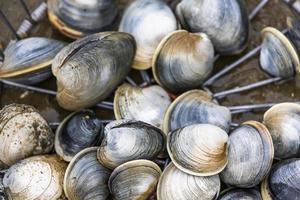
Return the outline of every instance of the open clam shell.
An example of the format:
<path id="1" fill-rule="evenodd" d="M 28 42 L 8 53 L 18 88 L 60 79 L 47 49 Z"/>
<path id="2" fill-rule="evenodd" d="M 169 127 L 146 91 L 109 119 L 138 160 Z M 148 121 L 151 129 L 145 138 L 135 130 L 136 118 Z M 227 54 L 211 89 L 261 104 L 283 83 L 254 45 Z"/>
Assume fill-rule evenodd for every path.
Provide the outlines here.
<path id="1" fill-rule="evenodd" d="M 148 123 L 157 127 L 161 127 L 163 120 L 164 115 L 168 107 L 171 103 L 171 100 L 168 94 L 164 89 L 159 86 L 155 85 L 142 88 L 129 85 L 125 83 L 119 87 L 115 93 L 114 100 L 114 113 L 117 120 L 124 119 L 128 119 L 142 121 Z"/>
<path id="2" fill-rule="evenodd" d="M 246 189 L 236 188 L 232 188 L 221 192 L 220 196 L 219 196 L 218 200 L 232 200 L 239 199 L 256 200 L 262 200 L 262 197 L 260 193 L 261 192 L 254 188 Z"/>

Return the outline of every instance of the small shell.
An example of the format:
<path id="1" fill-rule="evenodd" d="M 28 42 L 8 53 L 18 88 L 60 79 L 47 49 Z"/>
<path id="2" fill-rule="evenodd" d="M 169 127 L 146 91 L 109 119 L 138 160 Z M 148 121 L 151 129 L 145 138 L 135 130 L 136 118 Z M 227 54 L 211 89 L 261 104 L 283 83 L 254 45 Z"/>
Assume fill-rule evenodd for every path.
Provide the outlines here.
<path id="1" fill-rule="evenodd" d="M 105 128 L 105 135 L 101 145 L 98 150 L 97 156 L 100 163 L 104 166 L 110 169 L 113 169 L 122 164 L 129 161 L 139 159 L 146 159 L 153 160 L 159 153 L 163 151 L 165 143 L 164 142 L 164 135 L 161 130 L 155 127 L 140 121 L 124 120 L 120 120 L 109 123 Z"/>
<path id="2" fill-rule="evenodd" d="M 220 200 L 236 200 L 240 199 L 249 200 L 262 200 L 262 199 L 261 195 L 259 191 L 253 188 L 251 189 L 244 189 L 234 188 L 232 189 L 226 190 L 222 192 L 221 193 L 219 198 L 217 199 Z"/>
<path id="3" fill-rule="evenodd" d="M 51 129 L 48 124 L 45 120 L 34 107 L 26 105 L 16 104 L 11 104 L 4 107 L 0 112 L 0 159 L 4 164 L 9 166 L 15 163 L 20 160 L 28 157 L 34 155 L 49 153 L 53 148 L 54 139 L 54 135 Z"/>
<path id="4" fill-rule="evenodd" d="M 143 69 L 147 69 L 151 67 L 151 61 L 155 50 L 163 37 L 177 29 L 177 22 L 175 17 L 172 11 L 164 1 L 158 0 L 137 0 L 130 4 L 130 5 L 125 12 L 118 31 L 127 32 L 133 35 L 137 43 L 137 50 L 134 61 L 133 68 L 142 70 Z"/>
<path id="5" fill-rule="evenodd" d="M 134 160 L 136 161 L 131 161 L 123 164 L 116 168 L 112 173 L 109 179 L 108 183 L 110 191 L 113 196 L 115 200 L 123 200 L 127 199 L 134 200 L 145 200 L 149 198 L 151 194 L 155 192 L 158 181 L 161 174 L 161 170 L 154 162 L 146 160 Z"/>
<path id="6" fill-rule="evenodd" d="M 181 200 L 185 199 L 192 200 L 210 200 L 215 199 L 218 197 L 221 186 L 220 179 L 218 175 L 203 177 L 195 176 L 187 174 L 176 168 L 174 164 L 171 162 L 163 172 L 162 176 L 160 178 L 157 189 L 157 200 Z"/>
<path id="7" fill-rule="evenodd" d="M 167 92 L 159 86 L 154 85 L 144 88 L 135 87 L 125 83 L 125 84 L 121 85 L 115 93 L 114 100 L 114 113 L 117 120 L 122 119 L 129 119 L 142 121 L 148 123 L 157 127 L 161 127 L 163 120 L 164 115 L 168 107 L 171 103 L 171 100 Z"/>
<path id="8" fill-rule="evenodd" d="M 68 162 L 80 151 L 88 147 L 95 146 L 100 146 L 103 136 L 103 132 L 104 128 L 102 122 L 97 118 L 95 113 L 91 110 L 83 110 L 81 111 L 75 112 L 66 117 L 60 124 L 56 130 L 55 139 L 55 150 L 57 154 L 61 156 L 64 160 Z"/>
<path id="9" fill-rule="evenodd" d="M 58 199 L 63 195 L 63 188 L 62 188 L 64 173 L 67 166 L 58 156 L 50 156 L 39 156 L 31 157 L 21 161 L 14 165 L 10 167 L 8 171 L 5 175 L 3 181 L 5 189 L 10 199 L 17 200 L 26 200 L 39 199 L 43 200 Z"/>
<path id="10" fill-rule="evenodd" d="M 109 190 L 107 184 L 111 172 L 100 164 L 97 159 L 97 147 L 91 147 L 83 150 L 78 153 L 71 161 L 67 168 L 64 178 L 64 192 L 68 199 L 73 200 L 85 200 L 106 199 L 109 195 Z"/>
<path id="11" fill-rule="evenodd" d="M 262 124 L 258 122 L 252 121 L 246 122 L 231 133 L 229 137 L 228 163 L 225 169 L 220 174 L 221 179 L 224 183 L 238 187 L 247 188 L 253 187 L 259 184 L 266 176 L 270 170 L 272 165 L 274 154 L 274 149 L 271 136 L 269 132 L 266 127 Z"/>
<path id="12" fill-rule="evenodd" d="M 184 127 L 188 125 L 197 124 L 211 124 L 219 127 L 228 132 L 230 128 L 231 120 L 231 113 L 227 107 L 220 106 L 214 103 L 210 95 L 204 91 L 200 90 L 192 90 L 182 94 L 176 98 L 174 102 L 170 105 L 165 115 L 163 124 L 163 128 L 164 134 L 177 129 Z"/>

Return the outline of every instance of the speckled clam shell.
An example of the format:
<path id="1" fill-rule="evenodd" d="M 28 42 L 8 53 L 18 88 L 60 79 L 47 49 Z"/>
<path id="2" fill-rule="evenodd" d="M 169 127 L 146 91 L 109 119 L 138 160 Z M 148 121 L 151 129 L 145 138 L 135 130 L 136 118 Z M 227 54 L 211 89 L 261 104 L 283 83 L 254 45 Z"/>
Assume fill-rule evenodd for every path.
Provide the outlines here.
<path id="1" fill-rule="evenodd" d="M 68 110 L 77 110 L 89 107 L 108 97 L 119 84 L 123 81 L 130 70 L 135 51 L 135 45 L 134 38 L 130 35 L 126 33 L 114 32 L 104 32 L 87 36 L 70 44 L 63 49 L 55 58 L 52 65 L 52 71 L 56 78 L 58 87 L 57 100 L 60 106 Z"/>
<path id="2" fill-rule="evenodd" d="M 134 160 L 136 161 L 131 161 L 123 164 L 116 168 L 112 173 L 109 179 L 108 185 L 112 195 L 115 200 L 122 200 L 126 199 L 135 200 L 145 200 L 149 198 L 151 194 L 155 192 L 159 178 L 162 172 L 158 165 L 151 161 L 145 160 Z"/>
<path id="3" fill-rule="evenodd" d="M 125 12 L 122 19 L 119 27 L 119 31 L 125 32 L 129 33 L 133 35 L 136 41 L 137 45 L 137 50 L 133 64 L 133 68 L 142 70 L 147 69 L 151 67 L 151 61 L 156 48 L 163 37 L 177 29 L 177 21 L 172 11 L 164 1 L 160 0 L 137 0 L 132 2 Z"/>
<path id="4" fill-rule="evenodd" d="M 54 199 L 60 199 L 63 195 L 63 189 L 62 187 L 65 170 L 67 166 L 58 156 L 50 155 L 52 156 L 46 155 L 48 156 L 38 156 L 32 157 L 25 159 L 10 167 L 8 171 L 5 175 L 3 181 L 5 189 L 10 199 L 19 200 L 26 200 L 39 199 L 43 200 Z"/>
<path id="5" fill-rule="evenodd" d="M 0 65 L 0 78 L 10 79 L 14 81 L 29 84 L 35 84 L 43 81 L 47 79 L 51 76 L 51 65 L 52 61 L 56 55 L 65 45 L 65 43 L 57 40 L 47 38 L 37 37 L 33 37 L 25 39 L 10 43 L 4 52 L 4 61 L 2 65 Z"/>
<path id="6" fill-rule="evenodd" d="M 118 14 L 117 0 L 88 0 L 90 1 L 82 0 L 47 0 L 48 16 L 51 23 L 56 28 L 62 33 L 67 36 L 74 39 L 90 34 L 103 31 L 112 30 Z"/>
<path id="7" fill-rule="evenodd" d="M 250 188 L 255 186 L 259 184 L 267 175 L 271 168 L 273 160 L 274 154 L 274 149 L 271 136 L 269 132 L 266 127 L 262 124 L 258 122 L 254 121 L 249 121 L 244 123 L 230 134 L 229 139 L 228 159 L 228 163 L 225 169 L 221 172 L 220 176 L 222 181 L 227 184 L 230 185 L 243 188 Z"/>
<path id="8" fill-rule="evenodd" d="M 98 119 L 95 113 L 91 110 L 83 110 L 72 113 L 64 119 L 56 129 L 55 140 L 55 149 L 56 153 L 62 157 L 65 161 L 69 162 L 77 153 L 86 148 L 94 146 L 99 146 L 101 143 L 104 133 L 103 134 L 104 128 L 102 122 Z"/>
<path id="9" fill-rule="evenodd" d="M 215 125 L 221 128 L 227 132 L 229 131 L 231 122 L 231 114 L 228 108 L 218 105 L 214 103 L 211 96 L 206 92 L 202 90 L 192 90 L 184 93 L 175 99 L 169 107 L 164 117 L 163 128 L 164 133 L 166 134 L 171 131 L 184 127 L 188 125 L 196 124 L 200 123 L 205 124 L 210 124 Z"/>
<path id="10" fill-rule="evenodd" d="M 161 130 L 149 124 L 140 121 L 128 120 L 120 120 L 109 123 L 105 128 L 105 135 L 103 140 L 98 150 L 97 156 L 100 163 L 104 166 L 110 169 L 113 169 L 122 164 L 128 161 L 142 159 L 152 160 L 156 158 L 158 154 L 164 150 L 165 144 L 164 139 L 164 135 Z"/>
<path id="11" fill-rule="evenodd" d="M 254 188 L 246 189 L 234 188 L 232 188 L 221 192 L 220 196 L 219 196 L 218 200 L 234 200 L 238 199 L 253 200 L 262 200 L 262 195 L 261 197 L 260 191 Z"/>
<path id="12" fill-rule="evenodd" d="M 275 157 L 280 159 L 296 157 L 300 155 L 300 105 L 293 103 L 280 103 L 270 108 L 264 115 L 263 122 L 269 130 L 271 134 L 274 145 L 275 153 Z"/>
<path id="13" fill-rule="evenodd" d="M 15 104 L 11 104 L 4 107 L 0 112 L 0 159 L 5 165 L 9 166 L 13 164 L 22 159 L 29 157 L 33 155 L 45 154 L 50 152 L 53 148 L 54 139 L 54 135 L 51 129 L 48 124 L 45 120 L 34 107 L 27 105 Z"/>
<path id="14" fill-rule="evenodd" d="M 119 87 L 115 93 L 114 100 L 114 113 L 117 120 L 124 119 L 128 119 L 142 121 L 148 123 L 157 127 L 161 127 L 162 125 L 164 115 L 168 107 L 171 103 L 171 100 L 167 92 L 162 88 L 160 86 L 154 85 L 143 88 L 132 86 L 125 83 Z"/>
<path id="15" fill-rule="evenodd" d="M 181 200 L 185 199 L 192 200 L 210 200 L 215 199 L 218 197 L 221 186 L 220 179 L 218 175 L 210 176 L 203 177 L 190 175 L 181 171 L 181 170 L 177 169 L 173 163 L 170 163 L 167 167 L 163 172 L 162 176 L 160 178 L 157 189 L 157 200 Z"/>
<path id="16" fill-rule="evenodd" d="M 217 174 L 223 170 L 228 162 L 227 157 L 227 150 L 228 136 L 226 132 L 220 128 L 216 126 L 208 124 L 195 124 L 170 132 L 167 136 L 167 149 L 170 157 L 176 167 L 186 173 L 196 176 L 209 176 Z"/>
<path id="17" fill-rule="evenodd" d="M 154 54 L 152 62 L 152 69 L 155 80 L 162 86 L 173 93 L 181 93 L 193 89 L 200 88 L 205 79 L 209 76 L 213 68 L 214 58 L 214 49 L 212 43 L 206 34 L 202 33 L 190 33 L 184 30 L 180 30 L 171 33 L 164 38 L 160 43 Z"/>
<path id="18" fill-rule="evenodd" d="M 299 57 L 296 50 L 293 45 L 285 35 L 276 29 L 271 27 L 266 27 L 268 28 L 263 29 L 262 34 L 263 39 L 260 56 L 260 65 L 262 69 L 268 74 L 275 77 L 279 77 L 288 78 L 294 76 L 296 72 L 300 72 L 300 64 Z"/>
<path id="19" fill-rule="evenodd" d="M 104 167 L 98 162 L 97 157 L 97 147 L 91 147 L 83 150 L 78 153 L 71 161 L 66 170 L 64 178 L 64 192 L 68 199 L 75 200 L 93 200 L 98 199 L 102 200 L 106 199 L 109 195 L 109 190 L 107 184 L 109 178 L 111 173 L 111 171 Z"/>
<path id="20" fill-rule="evenodd" d="M 250 25 L 246 6 L 244 0 L 213 0 L 215 1 L 207 0 L 183 0 L 177 5 L 176 12 L 179 18 L 182 25 L 186 28 L 192 32 L 202 32 L 207 34 L 212 41 L 217 52 L 221 54 L 238 54 L 246 48 L 248 42 L 249 36 Z"/>
<path id="21" fill-rule="evenodd" d="M 263 182 L 261 185 L 261 191 L 263 200 L 284 200 L 288 199 L 291 200 L 298 200 L 300 196 L 300 159 L 290 159 L 282 161 L 274 165 L 269 175 Z"/>

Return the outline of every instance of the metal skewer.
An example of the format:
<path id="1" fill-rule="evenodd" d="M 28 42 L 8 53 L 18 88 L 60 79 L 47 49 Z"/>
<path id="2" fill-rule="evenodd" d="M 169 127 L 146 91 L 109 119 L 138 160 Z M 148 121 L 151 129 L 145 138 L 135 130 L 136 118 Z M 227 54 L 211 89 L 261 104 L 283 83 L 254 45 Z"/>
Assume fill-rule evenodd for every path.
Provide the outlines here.
<path id="1" fill-rule="evenodd" d="M 33 20 L 30 12 L 29 9 L 26 4 L 24 0 L 19 0 L 22 6 L 25 11 L 27 16 L 28 16 L 30 22 L 33 23 L 34 23 L 34 20 Z"/>
<path id="2" fill-rule="evenodd" d="M 127 75 L 126 80 L 127 82 L 134 86 L 138 86 L 137 85 L 133 79 L 132 79 L 128 76 Z"/>
<path id="3" fill-rule="evenodd" d="M 247 105 L 233 106 L 228 106 L 227 108 L 235 114 L 243 112 L 251 111 L 256 110 L 263 110 L 268 109 L 273 106 L 280 103 L 280 102 L 278 103 L 272 103 L 260 104 L 256 104 L 250 105 L 252 104 Z M 299 100 L 298 102 L 292 102 L 290 103 L 295 103 L 300 104 Z M 239 112 L 234 112 L 237 111 Z"/>
<path id="4" fill-rule="evenodd" d="M 249 19 L 252 20 L 259 12 L 269 1 L 270 0 L 261 0 L 261 1 L 252 11 L 249 15 Z"/>
<path id="5" fill-rule="evenodd" d="M 151 79 L 149 75 L 146 70 L 140 70 L 141 78 L 142 76 L 143 81 L 142 85 L 150 85 L 151 83 Z"/>

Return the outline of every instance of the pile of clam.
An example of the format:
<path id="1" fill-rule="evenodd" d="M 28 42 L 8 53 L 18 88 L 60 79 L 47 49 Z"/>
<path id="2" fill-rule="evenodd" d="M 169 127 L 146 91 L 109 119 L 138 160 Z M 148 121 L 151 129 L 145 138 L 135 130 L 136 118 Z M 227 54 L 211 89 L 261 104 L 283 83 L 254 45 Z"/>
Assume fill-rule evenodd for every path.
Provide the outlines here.
<path id="1" fill-rule="evenodd" d="M 277 104 L 264 113 L 263 122 L 247 121 L 233 128 L 231 111 L 218 103 L 210 92 L 200 88 L 212 72 L 216 55 L 231 55 L 240 53 L 248 46 L 250 23 L 244 0 L 183 0 L 172 10 L 164 0 L 131 0 L 124 12 L 118 12 L 118 0 L 98 0 L 90 1 L 68 0 L 47 0 L 50 23 L 63 34 L 76 40 L 70 44 L 49 38 L 32 37 L 10 43 L 4 52 L 4 60 L 0 67 L 0 78 L 24 84 L 36 84 L 54 75 L 57 81 L 56 100 L 61 107 L 72 112 L 54 130 L 35 108 L 29 105 L 11 104 L 3 107 L 0 114 L 0 199 L 27 200 L 51 200 L 58 199 L 81 200 L 145 200 L 149 199 L 166 200 L 211 200 L 215 199 L 300 200 L 300 111 L 300 105 L 293 103 Z M 289 77 L 299 71 L 300 29 L 298 22 L 289 20 L 289 29 L 286 35 L 271 27 L 262 30 L 263 42 L 260 59 L 261 67 L 272 76 Z M 113 109 L 115 118 L 108 123 L 99 117 L 91 107 L 113 95 Z M 152 71 L 153 79 L 141 86 L 123 82 L 132 69 Z"/>

